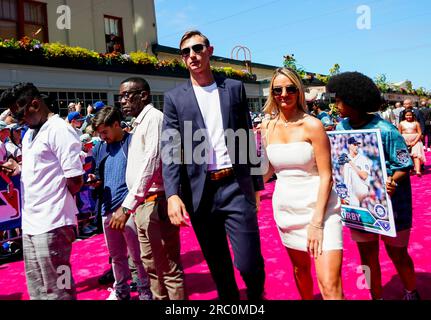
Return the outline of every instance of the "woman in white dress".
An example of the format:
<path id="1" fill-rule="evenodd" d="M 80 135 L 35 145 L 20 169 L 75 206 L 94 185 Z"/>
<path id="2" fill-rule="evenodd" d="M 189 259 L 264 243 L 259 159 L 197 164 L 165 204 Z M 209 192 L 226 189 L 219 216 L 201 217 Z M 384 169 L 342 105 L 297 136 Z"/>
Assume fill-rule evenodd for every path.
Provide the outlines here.
<path id="1" fill-rule="evenodd" d="M 266 159 L 269 161 L 269 168 L 264 178 L 266 182 L 275 172 L 277 177 L 273 198 L 274 216 L 283 244 L 286 248 L 293 265 L 295 281 L 302 299 L 313 299 L 313 283 L 311 273 L 311 261 L 310 256 L 314 258 L 319 288 L 324 299 L 343 299 L 341 274 L 342 258 L 342 228 L 339 203 L 336 194 L 332 189 L 333 184 L 330 151 L 330 143 L 321 121 L 307 114 L 303 85 L 300 78 L 295 71 L 287 68 L 277 68 L 271 81 L 269 98 L 263 110 L 266 114 L 276 114 L 272 119 L 263 123 L 261 127 Z"/>

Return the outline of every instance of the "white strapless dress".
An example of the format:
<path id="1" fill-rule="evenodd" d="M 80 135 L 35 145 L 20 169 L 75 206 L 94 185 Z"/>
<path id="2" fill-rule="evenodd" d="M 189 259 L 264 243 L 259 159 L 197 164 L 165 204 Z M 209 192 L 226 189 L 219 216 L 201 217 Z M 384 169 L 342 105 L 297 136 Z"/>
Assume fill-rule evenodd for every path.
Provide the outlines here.
<path id="1" fill-rule="evenodd" d="M 271 144 L 267 146 L 266 151 L 267 156 L 277 175 L 277 179 L 273 195 L 273 206 L 274 216 L 282 242 L 286 247 L 302 251 L 307 251 L 307 227 L 313 216 L 317 202 L 320 178 L 318 174 L 315 156 L 313 148 L 311 144 L 307 142 L 295 142 L 286 144 Z M 327 206 L 324 221 L 323 246 L 324 251 L 343 249 L 342 226 L 340 212 L 340 205 L 336 192 L 332 189 Z"/>

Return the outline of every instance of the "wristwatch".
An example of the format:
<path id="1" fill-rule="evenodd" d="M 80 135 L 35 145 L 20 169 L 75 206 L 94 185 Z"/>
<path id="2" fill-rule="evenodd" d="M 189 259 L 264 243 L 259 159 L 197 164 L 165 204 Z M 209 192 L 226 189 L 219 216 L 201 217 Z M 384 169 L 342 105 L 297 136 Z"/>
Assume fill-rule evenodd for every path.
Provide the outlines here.
<path id="1" fill-rule="evenodd" d="M 122 207 L 122 211 L 124 215 L 129 216 L 131 214 L 128 208 Z"/>

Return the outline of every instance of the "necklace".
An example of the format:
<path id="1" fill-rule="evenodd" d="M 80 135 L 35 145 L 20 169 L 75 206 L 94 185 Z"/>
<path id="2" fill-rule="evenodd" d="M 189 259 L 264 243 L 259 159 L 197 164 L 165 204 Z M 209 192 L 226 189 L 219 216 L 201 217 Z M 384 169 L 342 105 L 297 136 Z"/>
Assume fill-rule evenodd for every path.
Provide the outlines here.
<path id="1" fill-rule="evenodd" d="M 284 119 L 285 120 L 282 119 L 284 127 L 288 127 L 289 125 L 289 121 L 288 121 Z"/>
<path id="2" fill-rule="evenodd" d="M 294 123 L 296 123 L 301 119 L 297 119 L 296 121 L 289 121 L 286 119 L 282 119 L 280 116 L 281 121 L 283 121 L 284 128 L 285 127 L 287 127 Z"/>

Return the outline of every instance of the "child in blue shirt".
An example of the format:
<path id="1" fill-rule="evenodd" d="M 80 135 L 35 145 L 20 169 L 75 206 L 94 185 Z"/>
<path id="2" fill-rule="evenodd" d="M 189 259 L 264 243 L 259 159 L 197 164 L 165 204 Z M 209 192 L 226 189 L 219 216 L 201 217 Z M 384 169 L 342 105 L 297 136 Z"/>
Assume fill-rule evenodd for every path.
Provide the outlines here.
<path id="1" fill-rule="evenodd" d="M 388 177 L 386 185 L 387 191 L 391 198 L 397 234 L 395 238 L 385 236 L 381 236 L 388 254 L 394 264 L 405 287 L 404 300 L 420 300 L 419 295 L 416 289 L 416 279 L 413 262 L 407 250 L 412 222 L 412 194 L 409 173 L 413 165 L 405 141 L 394 126 L 373 113 L 378 111 L 382 103 L 381 95 L 377 87 L 371 79 L 358 72 L 345 72 L 331 78 L 326 87 L 327 91 L 335 94 L 335 102 L 340 115 L 345 119 L 337 125 L 336 130 L 373 129 L 380 129 L 381 133 Z M 379 260 L 379 235 L 374 233 L 351 229 L 351 237 L 357 244 L 361 259 L 361 264 L 369 267 L 371 272 L 370 291 L 373 299 L 382 299 L 381 270 Z"/>

